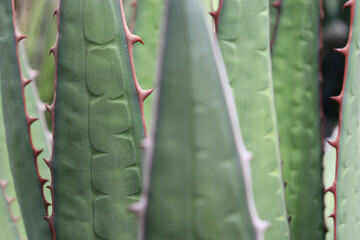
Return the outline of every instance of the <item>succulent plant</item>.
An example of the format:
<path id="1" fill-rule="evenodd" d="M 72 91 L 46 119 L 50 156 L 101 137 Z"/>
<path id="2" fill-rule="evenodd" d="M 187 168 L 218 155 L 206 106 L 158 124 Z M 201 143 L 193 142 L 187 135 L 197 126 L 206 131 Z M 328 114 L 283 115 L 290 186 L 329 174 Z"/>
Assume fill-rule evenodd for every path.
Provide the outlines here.
<path id="1" fill-rule="evenodd" d="M 329 231 L 325 239 L 358 240 L 359 203 L 357 171 L 359 164 L 358 132 L 359 118 L 357 70 L 358 40 L 358 0 L 350 0 L 345 6 L 351 6 L 351 24 L 348 45 L 338 51 L 345 55 L 346 63 L 343 92 L 334 98 L 340 105 L 340 120 L 337 138 L 329 142 L 337 149 L 336 165 L 333 152 L 325 155 L 322 170 L 323 114 L 320 105 L 322 79 L 320 65 L 322 50 L 322 0 L 98 0 L 77 1 L 60 0 L 54 13 L 57 33 L 55 44 L 50 51 L 54 56 L 54 64 L 42 55 L 48 44 L 42 41 L 55 37 L 47 36 L 24 46 L 18 25 L 25 25 L 31 33 L 48 31 L 50 25 L 41 23 L 43 12 L 53 3 L 42 1 L 27 1 L 27 7 L 36 6 L 31 22 L 28 14 L 21 14 L 18 24 L 16 10 L 25 1 L 1 0 L 0 8 L 0 239 L 15 240 L 83 240 L 208 239 L 301 240 L 324 239 L 324 189 L 322 183 L 323 172 L 327 190 L 326 199 L 325 214 L 332 210 L 333 226 L 326 220 Z M 38 74 L 29 65 L 39 66 L 41 95 L 46 102 L 52 94 L 49 86 L 55 85 L 53 100 L 48 106 L 40 101 L 34 80 Z M 44 118 L 46 109 L 51 117 L 50 128 Z M 48 76 L 55 71 L 55 81 Z M 153 89 L 152 97 L 145 101 Z"/>

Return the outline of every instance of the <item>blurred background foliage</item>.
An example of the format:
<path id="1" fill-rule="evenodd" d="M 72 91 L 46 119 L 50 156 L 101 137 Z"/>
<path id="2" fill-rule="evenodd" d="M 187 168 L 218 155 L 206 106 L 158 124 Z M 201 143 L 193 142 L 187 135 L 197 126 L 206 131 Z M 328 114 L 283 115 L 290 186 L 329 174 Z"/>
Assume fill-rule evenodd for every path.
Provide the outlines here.
<path id="1" fill-rule="evenodd" d="M 58 0 L 15 0 L 19 27 L 22 33 L 26 35 L 27 39 L 25 42 L 26 49 L 30 64 L 33 69 L 37 70 L 38 74 L 36 81 L 38 88 L 40 97 L 42 101 L 48 104 L 52 102 L 54 91 L 55 63 L 54 57 L 49 55 L 50 49 L 54 44 L 56 39 L 57 31 L 56 19 L 52 16 L 58 4 Z M 124 9 L 126 13 L 126 20 L 129 26 L 133 28 L 135 21 L 135 10 L 133 0 L 123 0 L 124 5 Z M 46 112 L 49 126 L 51 129 L 51 120 L 50 115 Z"/>
<path id="2" fill-rule="evenodd" d="M 31 66 L 38 71 L 38 76 L 36 82 L 39 89 L 40 98 L 48 104 L 52 101 L 54 89 L 54 77 L 55 73 L 54 62 L 54 58 L 49 56 L 49 52 L 55 41 L 57 29 L 56 21 L 53 17 L 53 13 L 58 4 L 58 0 L 16 0 L 16 6 L 18 14 L 19 26 L 23 34 L 27 35 L 26 48 Z M 344 67 L 344 56 L 332 49 L 342 47 L 346 44 L 349 28 L 349 9 L 343 10 L 343 5 L 347 0 L 324 0 L 324 9 L 325 17 L 323 23 L 323 36 L 324 48 L 322 58 L 322 69 L 324 78 L 322 100 L 323 109 L 326 117 L 325 131 L 325 135 L 329 136 L 332 130 L 337 123 L 338 119 L 338 106 L 330 97 L 339 94 L 341 90 Z M 132 30 L 134 27 L 136 14 L 134 0 L 123 0 L 126 20 Z M 204 0 L 209 11 L 214 10 L 214 6 L 218 5 L 218 0 Z M 276 14 L 273 8 L 270 14 Z"/>

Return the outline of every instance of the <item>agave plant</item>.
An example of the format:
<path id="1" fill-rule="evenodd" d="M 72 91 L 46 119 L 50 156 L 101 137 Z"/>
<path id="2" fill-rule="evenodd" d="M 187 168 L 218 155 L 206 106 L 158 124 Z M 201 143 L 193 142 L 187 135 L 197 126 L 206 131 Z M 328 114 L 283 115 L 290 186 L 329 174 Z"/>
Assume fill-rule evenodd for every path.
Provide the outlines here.
<path id="1" fill-rule="evenodd" d="M 324 196 L 322 158 L 323 129 L 324 119 L 320 104 L 322 77 L 321 72 L 323 0 L 218 0 L 91 0 L 83 1 L 59 0 L 54 13 L 57 30 L 55 45 L 49 50 L 54 56 L 54 68 L 49 68 L 48 58 L 42 57 L 35 63 L 48 62 L 36 72 L 30 66 L 37 53 L 44 51 L 37 42 L 25 46 L 18 25 L 24 24 L 35 33 L 40 26 L 40 15 L 30 22 L 28 14 L 17 14 L 21 1 L 0 0 L 0 181 L 0 239 L 58 240 L 107 239 L 145 240 L 195 239 L 314 240 L 325 239 Z M 331 142 L 338 154 L 326 153 L 324 162 L 326 191 L 334 193 L 333 203 L 327 193 L 325 212 L 329 212 L 329 205 L 334 204 L 333 225 L 326 221 L 329 230 L 326 239 L 358 240 L 359 205 L 358 186 L 359 149 L 358 64 L 358 0 L 350 0 L 345 6 L 351 6 L 351 24 L 348 44 L 339 51 L 345 55 L 346 61 L 343 92 L 335 99 L 340 105 L 339 135 Z M 54 95 L 49 105 L 40 101 L 35 81 L 36 76 L 44 99 Z M 55 74 L 55 80 L 45 82 L 45 72 Z M 46 8 L 44 1 L 34 1 L 33 6 Z M 45 115 L 46 109 L 51 118 L 49 127 Z M 53 94 L 49 93 L 49 83 L 54 85 Z"/>

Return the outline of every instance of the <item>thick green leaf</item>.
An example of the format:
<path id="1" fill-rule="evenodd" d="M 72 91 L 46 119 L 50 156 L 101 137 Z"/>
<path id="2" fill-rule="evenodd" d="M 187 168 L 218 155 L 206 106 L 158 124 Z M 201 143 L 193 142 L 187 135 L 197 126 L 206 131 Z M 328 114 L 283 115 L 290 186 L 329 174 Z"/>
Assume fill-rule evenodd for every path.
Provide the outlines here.
<path id="1" fill-rule="evenodd" d="M 215 37 L 206 24 L 207 23 L 201 0 L 166 0 L 161 56 L 159 64 L 159 80 L 157 84 L 157 99 L 151 138 L 147 148 L 144 193 L 143 198 L 133 209 L 140 213 L 140 239 L 157 240 L 211 239 L 215 240 L 248 239 L 263 239 L 264 223 L 258 219 L 252 196 L 251 183 L 249 177 L 249 153 L 245 150 L 240 134 L 237 117 L 224 66 L 218 46 L 214 44 Z"/>
<path id="2" fill-rule="evenodd" d="M 360 114 L 360 74 L 359 70 L 360 56 L 360 1 L 358 0 L 352 0 L 348 2 L 351 7 L 351 22 L 350 33 L 348 43 L 342 51 L 346 56 L 346 62 L 344 84 L 341 94 L 337 99 L 341 101 L 339 129 L 340 128 L 338 140 L 339 142 L 337 169 L 336 196 L 336 234 L 335 238 L 341 240 L 360 239 L 360 233 L 359 229 L 360 223 L 360 174 Z"/>
<path id="3" fill-rule="evenodd" d="M 277 115 L 283 164 L 283 176 L 286 183 L 286 200 L 290 224 L 290 234 L 292 239 L 299 240 L 318 240 L 323 238 L 324 234 L 322 173 L 321 158 L 321 143 L 319 81 L 319 34 L 320 12 L 319 0 L 284 0 L 282 4 L 282 9 L 276 39 L 273 48 L 273 73 Z"/>
<path id="4" fill-rule="evenodd" d="M 3 186 L 0 207 L 0 239 L 25 239 L 27 238 L 23 221 L 21 216 L 19 204 L 16 200 L 16 195 L 10 168 L 5 135 L 5 128 L 3 120 L 2 108 L 0 108 L 0 132 L 1 130 L 0 139 L 0 180 L 4 185 L 6 182 L 6 186 Z M 41 174 L 44 178 L 49 179 L 50 171 L 42 159 L 49 157 L 49 144 L 46 144 L 47 140 L 44 133 L 44 129 L 39 121 L 35 121 L 31 127 L 32 138 L 34 144 L 37 149 L 43 148 L 43 152 L 39 155 L 38 160 L 39 167 Z M 40 103 L 36 87 L 34 82 L 31 82 L 29 87 L 25 87 L 26 102 L 27 110 L 30 115 L 43 120 L 42 123 L 45 123 L 44 116 L 40 117 L 41 113 L 38 107 Z M 22 72 L 25 78 L 29 79 L 31 70 L 26 62 L 26 54 L 24 53 L 24 49 L 20 49 L 20 60 Z M 10 209 L 8 207 L 8 203 L 5 198 L 12 199 L 13 197 L 16 201 L 11 202 Z M 49 193 L 44 187 L 44 191 L 47 191 L 47 201 L 51 200 Z M 7 228 L 11 228 L 12 237 L 7 229 Z M 16 226 L 14 223 L 12 217 L 16 219 Z M 2 105 L 0 97 L 0 106 Z"/>
<path id="5" fill-rule="evenodd" d="M 43 178 L 48 180 L 51 178 L 50 173 L 50 169 L 42 159 L 49 159 L 52 147 L 52 135 L 48 127 L 45 117 L 45 104 L 40 99 L 37 88 L 35 80 L 36 76 L 36 71 L 31 68 L 28 62 L 24 44 L 20 43 L 19 50 L 19 55 L 22 73 L 26 79 L 32 79 L 33 81 L 28 84 L 25 88 L 25 96 L 26 108 L 29 115 L 34 118 L 39 119 L 31 124 L 31 135 L 33 144 L 36 149 L 42 149 L 42 151 L 37 158 L 37 162 L 39 170 L 39 172 Z M 48 183 L 43 185 L 43 190 L 45 193 L 46 200 L 51 204 L 51 198 L 49 189 L 47 189 Z"/>
<path id="6" fill-rule="evenodd" d="M 4 120 L 6 131 L 6 138 L 11 169 L 16 190 L 16 194 L 19 202 L 27 234 L 30 240 L 50 239 L 50 232 L 47 224 L 44 219 L 45 211 L 39 179 L 36 172 L 36 166 L 30 137 L 28 133 L 27 119 L 25 115 L 25 107 L 23 103 L 22 84 L 24 84 L 19 68 L 20 68 L 17 53 L 15 36 L 13 24 L 11 1 L 0 1 L 0 50 L 2 57 L 0 60 L 2 105 Z"/>
<path id="7" fill-rule="evenodd" d="M 254 1 L 236 0 L 228 0 L 223 3 L 220 15 L 220 22 L 218 28 L 218 38 L 229 78 L 230 84 L 233 90 L 239 119 L 242 129 L 242 133 L 246 147 L 254 154 L 254 161 L 251 162 L 255 200 L 258 211 L 261 218 L 270 222 L 272 227 L 266 232 L 265 238 L 274 240 L 289 239 L 289 230 L 281 168 L 281 163 L 275 107 L 271 65 L 269 31 L 269 0 Z"/>
<path id="8" fill-rule="evenodd" d="M 53 170 L 54 174 L 54 221 L 57 240 L 86 240 L 111 239 L 132 240 L 136 238 L 136 218 L 126 210 L 130 204 L 137 200 L 141 190 L 141 167 L 142 153 L 140 149 L 139 142 L 144 136 L 138 98 L 131 71 L 128 44 L 125 36 L 119 0 L 86 1 L 62 0 L 60 7 L 60 23 L 59 40 L 55 55 L 57 59 L 57 83 L 55 109 L 55 124 Z"/>

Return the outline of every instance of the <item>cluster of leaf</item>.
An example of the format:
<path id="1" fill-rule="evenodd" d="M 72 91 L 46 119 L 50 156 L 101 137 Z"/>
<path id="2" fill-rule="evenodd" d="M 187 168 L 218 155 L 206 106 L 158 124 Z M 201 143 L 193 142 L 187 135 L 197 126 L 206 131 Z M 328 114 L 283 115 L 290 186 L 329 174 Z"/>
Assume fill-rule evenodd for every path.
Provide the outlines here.
<path id="1" fill-rule="evenodd" d="M 0 94 L 0 239 L 59 240 L 139 239 L 170 240 L 199 239 L 316 240 L 325 238 L 322 174 L 325 166 L 325 186 L 334 197 L 327 195 L 325 202 L 335 224 L 325 221 L 329 231 L 325 239 L 353 240 L 359 238 L 360 205 L 359 184 L 360 139 L 358 57 L 359 51 L 357 6 L 360 0 L 350 0 L 350 36 L 346 47 L 338 50 L 345 55 L 345 73 L 343 90 L 335 99 L 341 108 L 338 134 L 331 143 L 338 152 L 327 153 L 322 167 L 323 128 L 321 59 L 323 48 L 323 37 L 329 39 L 327 28 L 322 32 L 323 0 L 125 0 L 44 0 L 28 1 L 2 0 L 0 5 Z M 17 24 L 28 34 L 26 53 Z M 331 4 L 339 6 L 332 1 L 326 7 L 327 13 L 336 15 Z M 40 102 L 35 83 L 30 81 L 36 77 L 40 96 L 48 105 Z M 50 48 L 55 60 L 46 57 Z M 31 70 L 27 58 L 39 71 Z M 49 11 L 55 9 L 53 21 Z M 52 48 L 49 42 L 56 42 Z"/>

